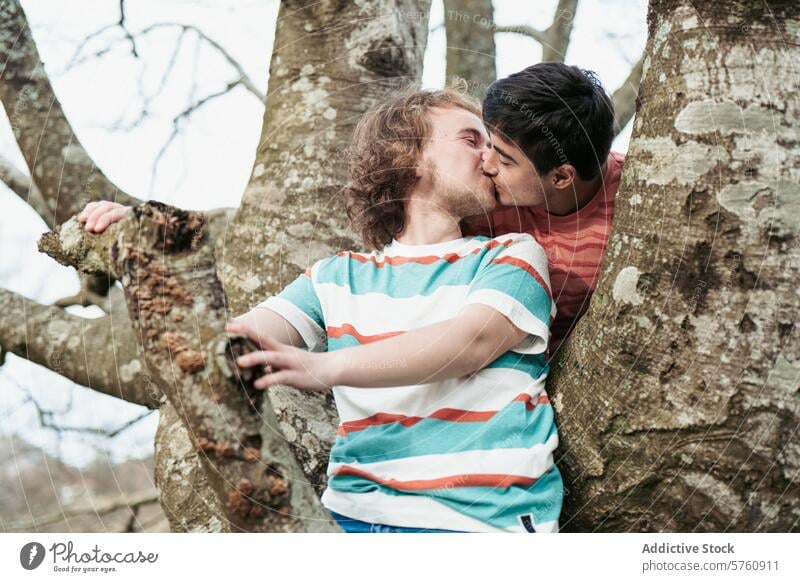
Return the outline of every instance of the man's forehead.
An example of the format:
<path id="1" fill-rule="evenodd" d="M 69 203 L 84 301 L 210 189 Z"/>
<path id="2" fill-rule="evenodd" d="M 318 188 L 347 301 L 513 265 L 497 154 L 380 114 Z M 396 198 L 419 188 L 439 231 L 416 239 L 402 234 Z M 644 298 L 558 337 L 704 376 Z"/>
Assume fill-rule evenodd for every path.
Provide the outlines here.
<path id="1" fill-rule="evenodd" d="M 455 106 L 440 106 L 430 108 L 430 113 L 435 125 L 440 129 L 446 131 L 458 131 L 462 129 L 475 129 L 483 133 L 486 131 L 481 119 L 473 113 L 465 109 Z"/>
<path id="2" fill-rule="evenodd" d="M 498 143 L 502 146 L 506 146 L 506 148 L 511 150 L 515 150 L 519 149 L 514 142 L 506 137 L 499 131 L 495 129 L 491 128 L 489 131 L 490 140 L 494 143 Z"/>

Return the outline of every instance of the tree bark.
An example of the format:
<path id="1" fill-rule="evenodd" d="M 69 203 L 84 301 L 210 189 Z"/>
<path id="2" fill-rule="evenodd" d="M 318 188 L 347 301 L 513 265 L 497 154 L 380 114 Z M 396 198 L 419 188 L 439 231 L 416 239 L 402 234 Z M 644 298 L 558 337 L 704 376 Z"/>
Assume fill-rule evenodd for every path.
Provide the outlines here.
<path id="1" fill-rule="evenodd" d="M 800 368 L 795 327 L 798 311 L 798 188 L 797 184 L 798 104 L 796 97 L 800 6 L 795 3 L 729 1 L 697 4 L 682 0 L 654 0 L 648 12 L 649 37 L 639 98 L 641 103 L 616 205 L 614 224 L 601 279 L 588 314 L 582 319 L 551 377 L 550 388 L 559 417 L 565 479 L 570 489 L 561 523 L 567 530 L 591 531 L 787 531 L 796 529 L 800 512 L 797 379 Z"/>
<path id="2" fill-rule="evenodd" d="M 496 78 L 494 27 L 494 14 L 492 0 L 444 0 L 445 28 L 447 40 L 446 61 L 446 78 L 450 84 L 461 78 L 466 81 L 471 94 L 479 98 L 483 97 L 488 87 Z"/>

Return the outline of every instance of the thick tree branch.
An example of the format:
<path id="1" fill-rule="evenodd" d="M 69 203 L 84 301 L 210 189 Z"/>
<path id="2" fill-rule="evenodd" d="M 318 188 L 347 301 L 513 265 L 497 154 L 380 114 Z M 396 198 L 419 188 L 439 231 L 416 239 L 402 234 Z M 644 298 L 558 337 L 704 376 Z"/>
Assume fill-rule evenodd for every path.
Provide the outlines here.
<path id="1" fill-rule="evenodd" d="M 151 408 L 157 408 L 162 394 L 147 378 L 145 368 L 140 358 L 127 316 L 124 312 L 115 313 L 96 319 L 88 319 L 72 315 L 57 307 L 40 304 L 8 290 L 0 289 L 0 344 L 3 350 L 45 367 L 75 382 L 102 393 Z"/>
<path id="2" fill-rule="evenodd" d="M 631 70 L 627 78 L 619 88 L 613 93 L 612 98 L 615 115 L 615 135 L 618 135 L 626 126 L 635 113 L 636 109 L 636 101 L 643 71 L 644 53 Z"/>
<path id="3" fill-rule="evenodd" d="M 329 518 L 312 487 L 304 479 L 268 402 L 264 402 L 264 392 L 252 388 L 253 371 L 239 371 L 234 362 L 235 355 L 255 348 L 244 338 L 229 338 L 223 331 L 227 318 L 227 300 L 218 278 L 205 214 L 183 211 L 153 201 L 138 207 L 100 235 L 87 234 L 74 219 L 42 238 L 41 248 L 60 261 L 90 272 L 107 271 L 123 282 L 129 314 L 153 378 L 181 418 L 202 461 L 209 484 L 224 505 L 225 516 L 234 531 L 293 531 L 311 529 L 334 531 L 338 528 Z"/>
<path id="4" fill-rule="evenodd" d="M 542 62 L 564 62 L 569 44 L 577 9 L 578 0 L 559 0 L 553 20 L 547 31 L 547 40 L 543 45 Z"/>
<path id="5" fill-rule="evenodd" d="M 110 199 L 127 204 L 138 204 L 139 200 L 119 190 L 95 165 L 75 135 L 54 92 L 39 56 L 27 20 L 18 0 L 7 0 L 0 4 L 0 98 L 6 111 L 18 144 L 28 167 L 45 201 L 48 211 L 43 218 L 49 227 L 63 222 L 76 213 L 88 202 L 93 200 Z"/>
<path id="6" fill-rule="evenodd" d="M 50 214 L 50 212 L 41 193 L 31 179 L 21 171 L 8 159 L 0 154 L 0 181 L 27 203 L 44 219 Z"/>

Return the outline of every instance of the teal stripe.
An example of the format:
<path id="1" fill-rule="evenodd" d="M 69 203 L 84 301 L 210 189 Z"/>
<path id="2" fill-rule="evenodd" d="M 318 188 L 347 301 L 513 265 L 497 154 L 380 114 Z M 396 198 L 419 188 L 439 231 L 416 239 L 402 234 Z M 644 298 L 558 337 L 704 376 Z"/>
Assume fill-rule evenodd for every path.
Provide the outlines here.
<path id="1" fill-rule="evenodd" d="M 537 279 L 522 268 L 507 264 L 494 264 L 489 267 L 480 271 L 470 286 L 469 293 L 484 289 L 494 290 L 505 294 L 515 299 L 546 325 L 549 325 L 551 310 L 551 299 L 547 292 Z"/>
<path id="2" fill-rule="evenodd" d="M 321 305 L 310 278 L 305 275 L 301 275 L 279 293 L 278 296 L 290 302 L 302 311 L 308 316 L 320 327 L 324 329 L 325 325 Z"/>
<path id="3" fill-rule="evenodd" d="M 399 491 L 358 476 L 335 476 L 330 478 L 328 484 L 333 490 L 352 493 L 363 493 L 378 491 L 392 495 L 424 495 L 432 498 L 459 512 L 499 528 L 506 528 L 519 524 L 517 516 L 532 513 L 536 522 L 541 523 L 559 519 L 563 501 L 563 481 L 558 467 L 554 466 L 528 488 L 513 486 L 507 488 L 489 487 L 463 487 L 445 488 L 411 491 Z"/>
<path id="4" fill-rule="evenodd" d="M 337 435 L 330 456 L 331 462 L 348 463 L 356 462 L 365 463 L 402 459 L 415 456 L 453 453 L 476 450 L 490 450 L 502 448 L 529 448 L 546 442 L 556 431 L 552 404 L 539 404 L 532 411 L 527 410 L 524 402 L 511 402 L 486 422 L 454 422 L 430 418 L 424 419 L 409 427 L 396 423 L 378 425 L 350 433 L 345 436 Z"/>
<path id="5" fill-rule="evenodd" d="M 507 369 L 514 369 L 528 374 L 534 381 L 549 373 L 549 367 L 544 354 L 520 354 L 512 351 L 508 351 L 486 366 L 486 368 Z"/>
<path id="6" fill-rule="evenodd" d="M 361 345 L 355 337 L 349 335 L 345 335 L 338 338 L 334 338 L 328 337 L 328 351 L 333 351 L 346 348 L 355 347 Z"/>

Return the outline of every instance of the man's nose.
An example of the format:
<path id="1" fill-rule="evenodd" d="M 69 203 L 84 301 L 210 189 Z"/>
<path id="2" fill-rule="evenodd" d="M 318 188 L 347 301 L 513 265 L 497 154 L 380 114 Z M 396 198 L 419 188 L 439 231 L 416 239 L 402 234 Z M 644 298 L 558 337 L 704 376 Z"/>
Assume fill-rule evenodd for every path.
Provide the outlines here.
<path id="1" fill-rule="evenodd" d="M 482 168 L 483 172 L 488 175 L 493 176 L 497 176 L 497 167 L 494 160 L 493 151 L 491 148 L 488 148 L 483 151 L 481 156 Z"/>

